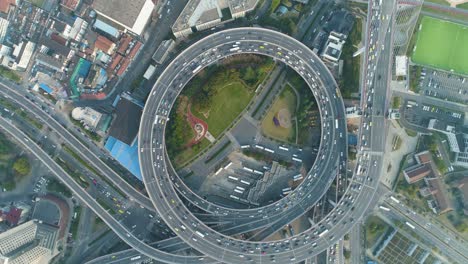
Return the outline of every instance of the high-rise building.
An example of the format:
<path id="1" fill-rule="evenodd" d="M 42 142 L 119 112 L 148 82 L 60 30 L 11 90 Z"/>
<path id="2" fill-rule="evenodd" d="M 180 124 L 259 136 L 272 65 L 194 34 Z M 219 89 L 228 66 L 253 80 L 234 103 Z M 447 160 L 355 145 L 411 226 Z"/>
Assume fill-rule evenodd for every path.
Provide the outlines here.
<path id="1" fill-rule="evenodd" d="M 15 227 L 5 232 L 0 234 L 0 263 L 17 264 L 27 263 L 32 264 L 46 264 L 58 253 L 56 249 L 56 243 L 58 232 L 58 228 L 41 222 L 42 221 L 32 220 Z"/>

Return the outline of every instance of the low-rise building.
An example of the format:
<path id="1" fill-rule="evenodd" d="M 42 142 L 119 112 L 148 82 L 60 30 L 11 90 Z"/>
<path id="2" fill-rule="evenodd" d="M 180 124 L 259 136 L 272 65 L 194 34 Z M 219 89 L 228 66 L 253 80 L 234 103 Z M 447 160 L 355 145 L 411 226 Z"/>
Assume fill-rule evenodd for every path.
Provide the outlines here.
<path id="1" fill-rule="evenodd" d="M 407 168 L 403 172 L 406 181 L 410 184 L 417 182 L 428 176 L 431 177 L 435 177 L 437 174 L 433 171 L 432 160 L 431 155 L 429 151 L 424 151 L 414 155 L 414 157 L 416 164 Z"/>
<path id="2" fill-rule="evenodd" d="M 89 107 L 77 107 L 72 110 L 71 114 L 72 118 L 82 123 L 86 129 L 91 130 L 95 130 L 97 127 L 102 117 L 102 113 L 99 112 Z"/>
<path id="3" fill-rule="evenodd" d="M 93 7 L 97 14 L 129 31 L 130 31 L 138 35 L 142 34 L 151 17 L 155 5 L 152 0 L 134 0 L 130 1 L 124 0 L 114 0 L 110 4 L 108 0 L 94 0 Z"/>
<path id="4" fill-rule="evenodd" d="M 344 43 L 345 44 L 347 36 L 341 33 L 338 33 L 333 31 L 329 33 L 328 39 L 322 52 L 321 56 L 323 60 L 332 64 L 337 64 L 340 58 L 342 51 Z"/>
<path id="5" fill-rule="evenodd" d="M 428 198 L 430 196 L 428 203 L 429 208 L 436 214 L 443 214 L 453 210 L 451 202 L 447 197 L 446 191 L 444 186 L 440 179 L 436 177 L 430 178 L 429 177 L 424 179 L 426 186 L 420 190 L 421 195 Z"/>

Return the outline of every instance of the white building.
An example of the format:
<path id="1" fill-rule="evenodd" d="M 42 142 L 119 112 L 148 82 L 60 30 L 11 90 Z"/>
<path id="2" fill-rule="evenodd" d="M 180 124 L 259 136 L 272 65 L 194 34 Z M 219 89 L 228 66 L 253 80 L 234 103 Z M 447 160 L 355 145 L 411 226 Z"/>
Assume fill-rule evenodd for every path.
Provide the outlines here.
<path id="1" fill-rule="evenodd" d="M 44 224 L 40 221 L 35 220 L 31 220 L 27 222 L 0 234 L 0 263 L 13 264 L 22 264 L 26 263 L 31 264 L 47 264 L 58 252 L 56 249 L 56 241 L 59 228 Z"/>
<path id="2" fill-rule="evenodd" d="M 9 21 L 3 18 L 0 18 L 0 44 L 4 42 L 5 37 L 8 31 L 9 23 Z"/>
<path id="3" fill-rule="evenodd" d="M 337 64 L 341 55 L 343 46 L 345 44 L 347 36 L 341 33 L 339 33 L 332 31 L 329 35 L 323 51 L 321 55 L 322 59 L 325 61 L 331 62 L 333 64 Z"/>
<path id="4" fill-rule="evenodd" d="M 396 56 L 395 61 L 395 72 L 396 76 L 405 76 L 407 73 L 408 58 L 405 56 Z"/>
<path id="5" fill-rule="evenodd" d="M 114 0 L 110 2 L 109 0 L 94 0 L 93 7 L 97 14 L 104 17 L 109 20 L 138 35 L 142 34 L 146 26 L 150 20 L 153 10 L 155 6 L 152 0 L 134 0 L 130 1 L 126 0 Z"/>
<path id="6" fill-rule="evenodd" d="M 84 125 L 86 129 L 92 130 L 96 129 L 97 126 L 102 116 L 102 114 L 93 109 L 89 107 L 77 107 L 73 109 L 71 114 L 73 119 L 80 121 Z"/>
<path id="7" fill-rule="evenodd" d="M 185 7 L 172 27 L 172 31 L 177 38 L 181 38 L 186 37 L 196 31 L 204 30 L 232 20 L 237 18 L 244 17 L 246 13 L 254 9 L 257 4 L 258 0 L 233 0 L 229 1 L 221 0 L 189 0 Z"/>
<path id="8" fill-rule="evenodd" d="M 34 52 L 36 45 L 36 44 L 30 41 L 29 40 L 24 49 L 20 59 L 17 65 L 16 64 L 16 69 L 19 70 L 25 71 L 27 68 Z"/>

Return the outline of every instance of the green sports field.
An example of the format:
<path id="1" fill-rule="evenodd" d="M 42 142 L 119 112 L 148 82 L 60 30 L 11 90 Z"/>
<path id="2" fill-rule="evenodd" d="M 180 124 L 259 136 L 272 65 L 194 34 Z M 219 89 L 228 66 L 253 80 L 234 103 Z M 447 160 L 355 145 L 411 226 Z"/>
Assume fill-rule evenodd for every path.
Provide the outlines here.
<path id="1" fill-rule="evenodd" d="M 458 24 L 446 21 L 425 16 L 422 18 L 421 27 L 418 33 L 418 39 L 412 57 L 412 61 L 418 64 L 426 65 L 446 70 L 452 70 L 458 73 L 468 74 L 468 27 Z"/>

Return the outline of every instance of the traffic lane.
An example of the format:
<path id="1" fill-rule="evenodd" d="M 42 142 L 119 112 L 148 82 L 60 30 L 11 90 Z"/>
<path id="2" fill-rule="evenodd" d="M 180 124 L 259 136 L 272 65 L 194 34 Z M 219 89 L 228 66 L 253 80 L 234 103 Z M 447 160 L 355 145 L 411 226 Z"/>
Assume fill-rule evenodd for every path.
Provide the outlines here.
<path id="1" fill-rule="evenodd" d="M 129 196 L 140 202 L 144 206 L 148 209 L 154 211 L 154 209 L 149 199 L 131 186 L 103 162 L 97 157 L 95 153 L 91 151 L 78 139 L 52 117 L 35 104 L 27 100 L 16 91 L 11 89 L 2 83 L 0 83 L 5 89 L 0 89 L 0 93 L 6 94 L 25 109 L 32 112 L 36 116 L 40 118 L 47 126 L 51 128 L 71 147 L 80 154 L 83 159 L 87 160 L 90 164 L 96 168 L 108 179 Z"/>
<path id="2" fill-rule="evenodd" d="M 386 198 L 385 203 L 390 207 L 395 209 L 394 213 L 398 213 L 400 216 L 410 220 L 415 224 L 421 229 L 431 234 L 437 238 L 433 240 L 438 240 L 442 242 L 451 248 L 452 248 L 458 252 L 458 254 L 462 256 L 468 260 L 468 255 L 466 251 L 468 244 L 465 240 L 460 241 L 451 231 L 447 231 L 443 230 L 437 225 L 431 223 L 431 221 L 420 215 L 412 210 L 401 203 L 396 203 Z"/>
<path id="3" fill-rule="evenodd" d="M 466 247 L 463 246 L 459 247 L 459 245 L 450 239 L 447 240 L 447 236 L 444 232 L 438 233 L 437 228 L 428 221 L 418 222 L 410 216 L 411 214 L 404 213 L 397 210 L 395 211 L 396 208 L 392 206 L 389 206 L 394 209 L 390 211 L 381 211 L 382 214 L 387 216 L 405 221 L 409 221 L 417 228 L 413 231 L 424 237 L 429 241 L 437 246 L 447 256 L 453 258 L 460 263 L 465 263 L 468 261 L 468 257 L 462 253 L 466 253 Z M 431 228 L 430 230 L 425 228 L 427 227 Z"/>
<path id="4" fill-rule="evenodd" d="M 38 146 L 34 143 L 30 141 L 25 141 L 26 135 L 1 117 L 0 120 L 0 126 L 40 160 L 58 177 L 62 180 L 65 185 L 73 191 L 78 198 L 90 208 L 125 242 L 134 248 L 139 249 L 142 253 L 159 260 L 171 263 L 198 263 L 198 258 L 194 257 L 177 256 L 169 253 L 157 250 L 147 245 L 133 236 L 117 221 L 105 210 L 83 189 L 59 166 Z"/>

